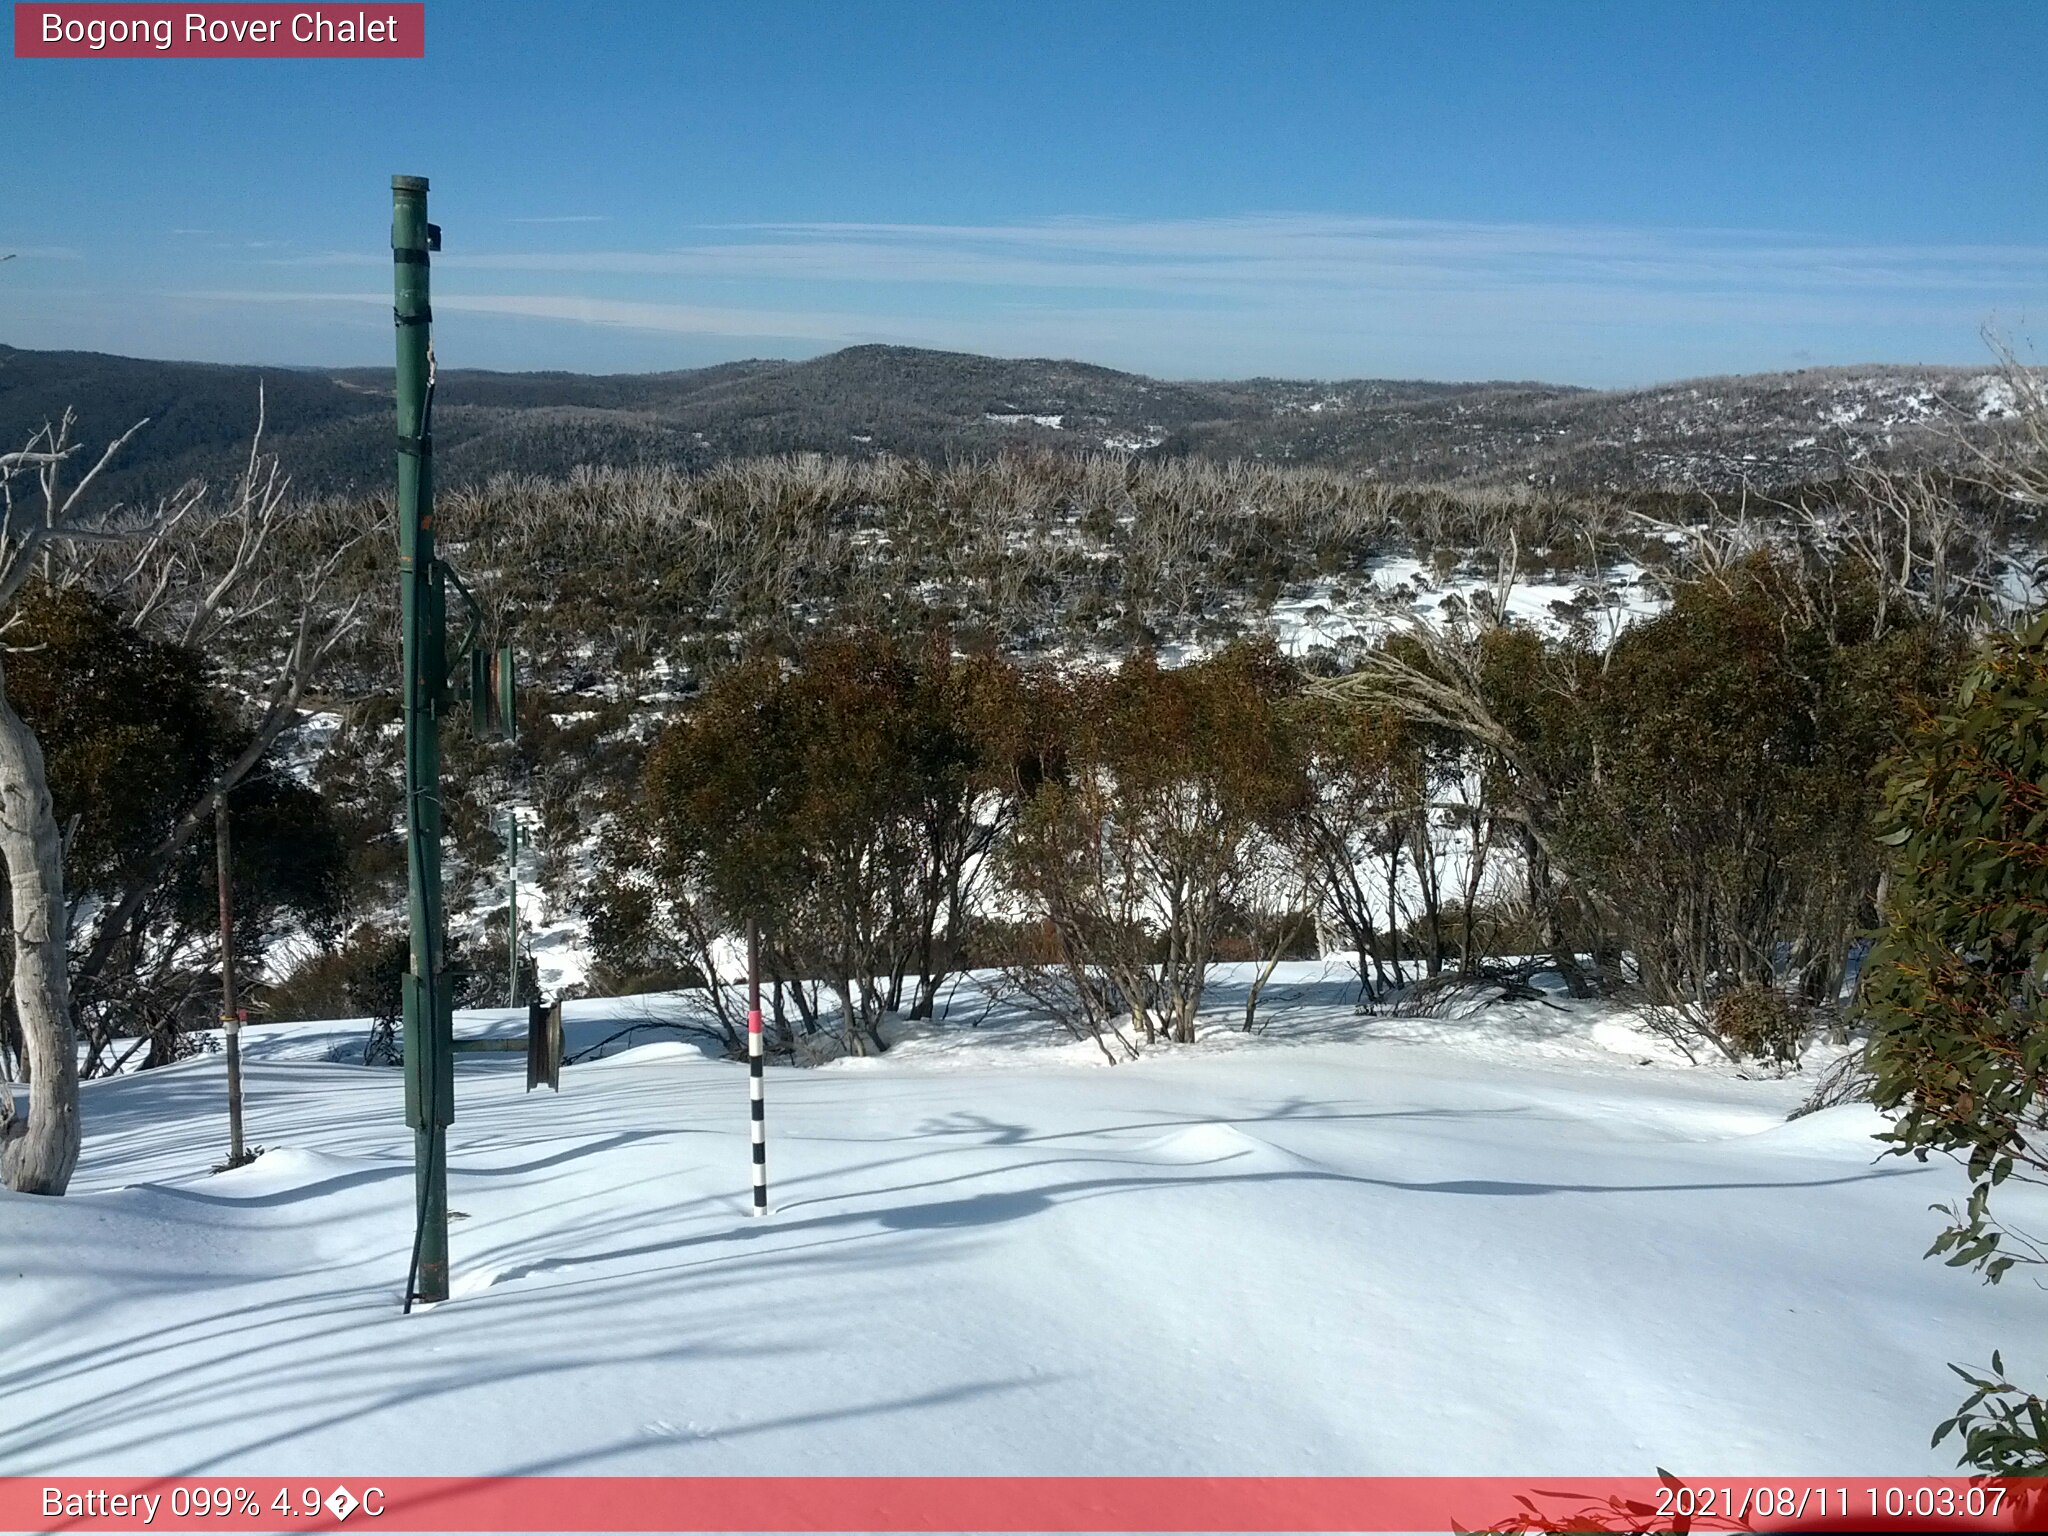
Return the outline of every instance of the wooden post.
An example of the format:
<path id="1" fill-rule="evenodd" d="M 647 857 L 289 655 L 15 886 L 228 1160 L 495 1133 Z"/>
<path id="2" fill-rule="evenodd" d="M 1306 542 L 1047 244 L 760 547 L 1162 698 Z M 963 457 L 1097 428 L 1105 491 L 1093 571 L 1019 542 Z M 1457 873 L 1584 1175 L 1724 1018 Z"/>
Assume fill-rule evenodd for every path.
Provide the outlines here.
<path id="1" fill-rule="evenodd" d="M 240 1166 L 246 1159 L 244 1137 L 242 1080 L 239 1035 L 241 1017 L 236 990 L 232 903 L 232 858 L 230 819 L 225 795 L 216 798 L 215 813 L 217 874 L 222 982 L 222 1019 L 227 1063 L 230 1148 L 229 1167 Z"/>
<path id="2" fill-rule="evenodd" d="M 519 991 L 520 969 L 518 903 L 518 877 L 519 831 L 516 808 L 507 804 L 508 833 L 508 1006 L 517 1007 L 520 1001 Z"/>

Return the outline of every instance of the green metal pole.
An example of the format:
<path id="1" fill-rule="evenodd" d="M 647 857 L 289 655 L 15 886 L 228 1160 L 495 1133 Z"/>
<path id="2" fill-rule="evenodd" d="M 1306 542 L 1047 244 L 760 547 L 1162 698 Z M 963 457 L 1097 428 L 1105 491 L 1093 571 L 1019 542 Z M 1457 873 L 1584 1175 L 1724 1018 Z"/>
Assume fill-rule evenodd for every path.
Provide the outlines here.
<path id="1" fill-rule="evenodd" d="M 428 251 L 438 235 L 426 221 L 427 179 L 397 175 L 392 179 L 399 505 L 410 927 L 410 963 L 404 990 L 405 1067 L 408 1120 L 416 1131 L 416 1257 L 406 1304 L 448 1298 L 446 1129 L 453 1119 L 452 992 L 444 970 L 445 928 L 441 894 L 440 715 L 446 699 L 445 586 L 435 551 L 430 439 L 432 380 Z"/>

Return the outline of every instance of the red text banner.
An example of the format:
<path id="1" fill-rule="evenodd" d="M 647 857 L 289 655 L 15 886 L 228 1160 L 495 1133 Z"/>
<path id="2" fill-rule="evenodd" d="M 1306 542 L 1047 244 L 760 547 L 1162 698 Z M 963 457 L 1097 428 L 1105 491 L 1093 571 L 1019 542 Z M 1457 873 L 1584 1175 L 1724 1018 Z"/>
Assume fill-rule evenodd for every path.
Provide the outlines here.
<path id="1" fill-rule="evenodd" d="M 1604 1531 L 2048 1531 L 2048 1489 L 2024 1479 L 1824 1477 L 1721 1479 L 1297 1477 L 969 1477 L 347 1478 L 0 1478 L 0 1531 L 430 1532 L 1262 1532 L 1559 1530 Z"/>
<path id="2" fill-rule="evenodd" d="M 15 3 L 14 48 L 16 58 L 423 58 L 425 46 L 424 3 L 271 3 L 129 4 L 111 0 L 77 3 Z"/>

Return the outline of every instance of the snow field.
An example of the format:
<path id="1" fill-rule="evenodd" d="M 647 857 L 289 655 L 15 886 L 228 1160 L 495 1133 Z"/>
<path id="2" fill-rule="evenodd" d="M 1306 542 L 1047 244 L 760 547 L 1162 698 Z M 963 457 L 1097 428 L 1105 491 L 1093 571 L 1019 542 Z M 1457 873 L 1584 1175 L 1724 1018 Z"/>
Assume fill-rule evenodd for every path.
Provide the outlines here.
<path id="1" fill-rule="evenodd" d="M 1982 1362 L 1996 1346 L 2024 1373 L 2041 1301 L 2022 1278 L 1995 1289 L 1920 1258 L 1960 1180 L 1947 1166 L 1873 1160 L 1876 1114 L 1858 1106 L 1785 1122 L 1805 1085 L 1672 1066 L 1613 1012 L 1521 1005 L 1454 1020 L 1358 1019 L 1318 966 L 1283 972 L 1265 1036 L 1213 1027 L 1204 1041 L 1115 1067 L 1043 1022 L 956 1001 L 952 1025 L 914 1030 L 884 1058 L 768 1070 L 770 1218 L 749 1217 L 745 1066 L 672 1041 L 565 1069 L 561 1095 L 525 1095 L 518 1057 L 463 1056 L 450 1143 L 453 1299 L 405 1318 L 399 1307 L 412 1218 L 411 1146 L 396 1073 L 323 1059 L 360 1026 L 252 1026 L 247 1035 L 250 1136 L 266 1154 L 223 1175 L 223 1074 L 218 1056 L 85 1085 L 86 1154 L 71 1197 L 0 1197 L 0 1351 L 14 1412 L 0 1414 L 0 1472 L 12 1474 L 841 1473 L 1469 1474 L 1912 1475 L 1952 1469 L 1927 1436 L 1962 1394 L 1945 1361 Z M 572 1050 L 667 1005 L 627 1001 L 571 1004 Z M 467 1032 L 508 1032 L 511 1015 L 478 1014 Z"/>

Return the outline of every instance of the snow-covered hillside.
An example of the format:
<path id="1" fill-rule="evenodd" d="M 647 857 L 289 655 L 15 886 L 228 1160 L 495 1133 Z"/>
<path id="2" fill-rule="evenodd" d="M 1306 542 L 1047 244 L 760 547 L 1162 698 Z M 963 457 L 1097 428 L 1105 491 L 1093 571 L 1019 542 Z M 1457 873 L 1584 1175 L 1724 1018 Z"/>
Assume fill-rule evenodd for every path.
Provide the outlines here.
<path id="1" fill-rule="evenodd" d="M 248 1077 L 253 1166 L 210 1176 L 225 1140 L 220 1058 L 84 1085 L 85 1161 L 68 1198 L 1 1197 L 0 1353 L 19 1414 L 0 1416 L 0 1473 L 1079 1473 L 1906 1474 L 1949 1470 L 1927 1435 L 1959 1395 L 1944 1361 L 2036 1355 L 2040 1297 L 2020 1283 L 1993 1290 L 1922 1259 L 1938 1202 L 1961 1187 L 1948 1167 L 1873 1160 L 1874 1113 L 1856 1106 L 1785 1121 L 1804 1085 L 1671 1065 L 1617 1015 L 1531 1003 L 1455 1021 L 1356 1018 L 1340 978 L 1304 965 L 1280 976 L 1256 1039 L 1232 1031 L 1227 987 L 1206 1040 L 1122 1066 L 961 990 L 946 1025 L 907 1036 L 885 1057 L 768 1074 L 772 1215 L 748 1217 L 745 1071 L 678 1041 L 645 1045 L 564 1071 L 560 1096 L 525 1094 L 517 1057 L 464 1056 L 450 1153 L 454 1300 L 401 1316 L 413 1188 L 398 1074 L 332 1060 L 358 1026 L 252 1026 Z M 572 1050 L 665 1006 L 630 1000 L 571 1004 Z M 511 1021 L 479 1014 L 464 1029 L 504 1033 Z"/>

